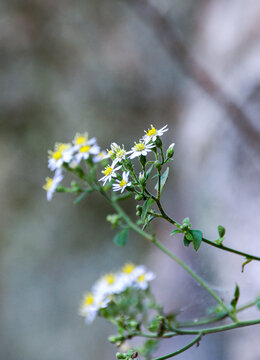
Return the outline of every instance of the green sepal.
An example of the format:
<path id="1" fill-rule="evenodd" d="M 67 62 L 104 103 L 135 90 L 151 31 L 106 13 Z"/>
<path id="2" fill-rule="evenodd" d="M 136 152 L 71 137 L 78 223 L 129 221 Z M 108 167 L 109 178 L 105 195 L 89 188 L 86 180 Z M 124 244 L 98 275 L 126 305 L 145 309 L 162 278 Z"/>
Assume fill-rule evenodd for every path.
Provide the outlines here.
<path id="1" fill-rule="evenodd" d="M 126 228 L 122 230 L 114 237 L 114 240 L 113 240 L 116 245 L 121 247 L 125 246 L 128 240 L 129 234 L 129 230 L 130 229 Z"/>

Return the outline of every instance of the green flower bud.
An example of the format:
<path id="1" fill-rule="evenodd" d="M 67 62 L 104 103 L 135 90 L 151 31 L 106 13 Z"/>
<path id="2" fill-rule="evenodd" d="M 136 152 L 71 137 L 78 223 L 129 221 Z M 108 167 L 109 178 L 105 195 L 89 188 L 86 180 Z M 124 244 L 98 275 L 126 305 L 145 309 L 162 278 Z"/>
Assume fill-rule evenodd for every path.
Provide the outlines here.
<path id="1" fill-rule="evenodd" d="M 140 172 L 139 175 L 139 181 L 141 185 L 145 185 L 146 181 L 145 177 L 143 172 Z"/>
<path id="2" fill-rule="evenodd" d="M 166 154 L 166 158 L 168 159 L 172 157 L 173 157 L 174 153 L 174 151 L 175 143 L 172 143 L 167 150 Z"/>
<path id="3" fill-rule="evenodd" d="M 162 166 L 160 162 L 161 161 L 156 160 L 154 163 L 155 168 L 159 171 L 161 170 Z"/>
<path id="4" fill-rule="evenodd" d="M 112 215 L 107 215 L 106 219 L 110 224 L 111 222 L 112 228 L 116 228 L 120 219 L 120 216 L 117 214 L 110 214 Z"/>
<path id="5" fill-rule="evenodd" d="M 143 200 L 143 195 L 139 194 L 136 194 L 135 196 L 135 200 L 139 201 Z"/>
<path id="6" fill-rule="evenodd" d="M 117 359 L 125 359 L 126 357 L 126 355 L 122 353 L 118 352 L 116 354 Z"/>
<path id="7" fill-rule="evenodd" d="M 162 142 L 160 138 L 160 137 L 157 136 L 156 140 L 155 141 L 156 146 L 159 148 L 163 147 L 162 146 Z"/>
<path id="8" fill-rule="evenodd" d="M 117 336 L 110 336 L 108 339 L 110 343 L 115 343 L 120 342 L 126 339 L 125 338 L 123 335 L 119 335 Z"/>

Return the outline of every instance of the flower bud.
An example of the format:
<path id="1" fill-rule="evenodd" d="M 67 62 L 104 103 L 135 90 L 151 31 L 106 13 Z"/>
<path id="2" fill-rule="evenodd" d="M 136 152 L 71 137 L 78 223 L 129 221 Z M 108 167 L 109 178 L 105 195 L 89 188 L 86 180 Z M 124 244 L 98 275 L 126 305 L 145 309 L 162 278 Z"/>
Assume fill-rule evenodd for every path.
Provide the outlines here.
<path id="1" fill-rule="evenodd" d="M 166 158 L 168 159 L 172 157 L 173 157 L 174 153 L 174 151 L 175 143 L 172 143 L 167 150 L 166 154 Z"/>
<path id="2" fill-rule="evenodd" d="M 161 170 L 162 166 L 159 160 L 156 160 L 154 163 L 155 168 L 159 171 Z"/>
<path id="3" fill-rule="evenodd" d="M 110 223 L 111 223 L 113 229 L 116 228 L 120 219 L 120 216 L 117 214 L 110 214 L 112 215 L 107 215 L 106 220 Z"/>
<path id="4" fill-rule="evenodd" d="M 146 181 L 145 177 L 143 172 L 140 172 L 139 175 L 139 181 L 141 185 L 145 185 Z"/>
<path id="5" fill-rule="evenodd" d="M 143 200 L 143 195 L 139 194 L 136 194 L 135 196 L 135 200 L 139 201 Z"/>
<path id="6" fill-rule="evenodd" d="M 125 359 L 126 357 L 126 355 L 122 353 L 118 352 L 116 354 L 117 359 Z"/>
<path id="7" fill-rule="evenodd" d="M 159 136 L 158 135 L 155 141 L 156 146 L 159 148 L 163 147 L 162 146 L 162 142 Z"/>
<path id="8" fill-rule="evenodd" d="M 113 336 L 113 335 L 108 338 L 108 339 L 110 343 L 115 343 L 125 340 L 125 337 L 123 335 Z"/>

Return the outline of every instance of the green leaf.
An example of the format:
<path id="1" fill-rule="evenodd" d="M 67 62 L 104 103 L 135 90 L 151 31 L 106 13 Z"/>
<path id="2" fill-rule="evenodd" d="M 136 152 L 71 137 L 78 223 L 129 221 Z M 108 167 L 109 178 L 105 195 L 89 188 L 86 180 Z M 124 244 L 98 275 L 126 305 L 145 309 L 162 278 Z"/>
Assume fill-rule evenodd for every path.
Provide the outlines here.
<path id="1" fill-rule="evenodd" d="M 223 238 L 225 234 L 226 231 L 224 227 L 220 225 L 217 227 L 220 238 Z"/>
<path id="2" fill-rule="evenodd" d="M 259 310 L 260 310 L 260 298 L 258 299 L 257 300 L 256 305 Z"/>
<path id="3" fill-rule="evenodd" d="M 236 312 L 236 306 L 238 302 L 240 294 L 239 286 L 236 284 L 234 295 L 234 296 L 230 303 L 233 308 L 234 315 Z"/>
<path id="4" fill-rule="evenodd" d="M 196 252 L 198 250 L 201 244 L 203 236 L 202 232 L 199 230 L 190 230 L 191 235 L 192 233 L 193 241 L 192 239 L 193 246 Z"/>
<path id="5" fill-rule="evenodd" d="M 114 243 L 118 246 L 122 247 L 125 246 L 128 240 L 129 234 L 129 230 L 130 229 L 126 228 L 124 229 L 117 234 L 114 238 Z"/>
<path id="6" fill-rule="evenodd" d="M 182 222 L 183 225 L 189 225 L 190 221 L 189 217 L 186 217 Z"/>
<path id="7" fill-rule="evenodd" d="M 144 202 L 143 206 L 141 219 L 143 223 L 144 222 L 147 216 L 148 211 L 151 206 L 154 202 L 155 201 L 151 198 L 149 198 Z"/>
<path id="8" fill-rule="evenodd" d="M 81 202 L 87 195 L 93 191 L 94 190 L 90 188 L 85 190 L 84 191 L 84 192 L 74 200 L 74 203 L 75 205 Z"/>
<path id="9" fill-rule="evenodd" d="M 193 241 L 193 235 L 189 232 L 191 231 L 186 231 L 185 234 L 186 238 L 190 241 Z"/>
<path id="10" fill-rule="evenodd" d="M 142 230 L 144 230 L 151 221 L 155 218 L 156 218 L 156 216 L 149 214 L 146 220 L 145 221 L 144 225 L 143 226 Z"/>
<path id="11" fill-rule="evenodd" d="M 191 241 L 187 239 L 187 238 L 185 235 L 183 240 L 184 242 L 184 246 L 188 247 L 190 245 Z"/>
<path id="12" fill-rule="evenodd" d="M 166 170 L 161 176 L 161 180 L 160 191 L 161 193 L 165 185 L 168 178 L 169 172 L 169 167 L 168 166 Z M 158 191 L 159 182 L 158 182 L 155 187 L 155 190 Z"/>
<path id="13" fill-rule="evenodd" d="M 171 236 L 176 234 L 183 233 L 183 231 L 178 229 L 174 230 L 170 233 Z"/>
<path id="14" fill-rule="evenodd" d="M 153 168 L 153 163 L 146 172 L 146 178 L 148 179 L 149 176 Z"/>

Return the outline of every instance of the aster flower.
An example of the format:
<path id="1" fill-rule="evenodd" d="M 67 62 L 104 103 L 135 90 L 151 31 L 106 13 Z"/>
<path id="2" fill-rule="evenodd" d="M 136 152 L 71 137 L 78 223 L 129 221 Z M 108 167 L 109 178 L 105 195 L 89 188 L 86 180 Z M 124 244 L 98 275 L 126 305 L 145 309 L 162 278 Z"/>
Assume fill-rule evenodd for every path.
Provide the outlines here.
<path id="1" fill-rule="evenodd" d="M 151 125 L 151 130 L 150 128 L 147 132 L 145 131 L 146 134 L 143 138 L 146 143 L 148 143 L 151 139 L 153 142 L 155 141 L 157 136 L 162 136 L 164 132 L 168 131 L 167 125 L 166 125 L 160 129 L 159 130 L 155 129 L 153 125 Z"/>
<path id="2" fill-rule="evenodd" d="M 46 177 L 46 183 L 43 187 L 44 191 L 45 189 L 47 193 L 47 200 L 50 201 L 51 201 L 52 198 L 54 193 L 55 192 L 58 185 L 62 180 L 63 178 L 63 176 L 61 172 L 61 169 L 58 169 L 55 174 L 53 178 Z"/>
<path id="3" fill-rule="evenodd" d="M 149 282 L 155 278 L 155 274 L 153 272 L 149 271 L 142 271 L 136 278 L 135 283 L 135 287 L 139 288 L 143 290 L 146 290 L 148 288 L 149 284 Z"/>
<path id="4" fill-rule="evenodd" d="M 90 156 L 91 155 L 96 155 L 100 153 L 100 148 L 97 144 L 91 145 L 89 141 L 87 144 L 80 147 L 79 147 L 77 152 L 75 155 L 75 162 L 79 164 L 82 159 L 87 160 Z"/>
<path id="5" fill-rule="evenodd" d="M 92 293 L 86 293 L 80 306 L 79 313 L 80 315 L 85 317 L 87 323 L 89 323 L 93 322 L 98 312 L 98 308 L 97 301 L 94 294 Z"/>
<path id="6" fill-rule="evenodd" d="M 111 164 L 115 165 L 119 162 L 125 159 L 127 154 L 126 150 L 124 149 L 124 145 L 122 145 L 122 147 L 119 146 L 115 143 L 113 143 L 111 147 L 113 150 L 113 163 Z"/>
<path id="7" fill-rule="evenodd" d="M 53 171 L 60 168 L 63 164 L 64 163 L 68 163 L 71 161 L 73 152 L 71 144 L 67 143 L 56 143 L 53 151 L 50 150 L 48 153 L 49 153 L 48 167 Z"/>
<path id="8" fill-rule="evenodd" d="M 149 144 L 145 142 L 142 140 L 140 140 L 139 143 L 135 143 L 134 147 L 132 147 L 132 150 L 128 152 L 131 153 L 130 159 L 132 159 L 136 157 L 141 156 L 141 155 L 146 156 L 148 152 L 150 152 L 153 147 L 155 147 L 155 145 L 153 144 Z"/>
<path id="9" fill-rule="evenodd" d="M 109 182 L 113 179 L 112 178 L 117 176 L 116 171 L 120 169 L 122 167 L 120 166 L 119 166 L 115 168 L 114 169 L 113 164 L 105 167 L 105 168 L 106 169 L 101 172 L 105 175 L 103 177 L 99 179 L 99 181 L 103 181 L 103 185 L 105 185 L 108 180 Z"/>
<path id="10" fill-rule="evenodd" d="M 129 175 L 129 171 L 127 172 L 123 172 L 122 176 L 122 180 L 116 180 L 116 183 L 112 186 L 114 191 L 118 191 L 120 190 L 122 194 L 126 187 L 131 186 L 132 183 L 128 180 Z"/>
<path id="11" fill-rule="evenodd" d="M 72 142 L 73 142 L 74 146 L 74 150 L 78 150 L 81 147 L 87 145 L 92 145 L 96 144 L 96 138 L 89 139 L 88 133 L 86 132 L 84 133 L 76 133 Z"/>

